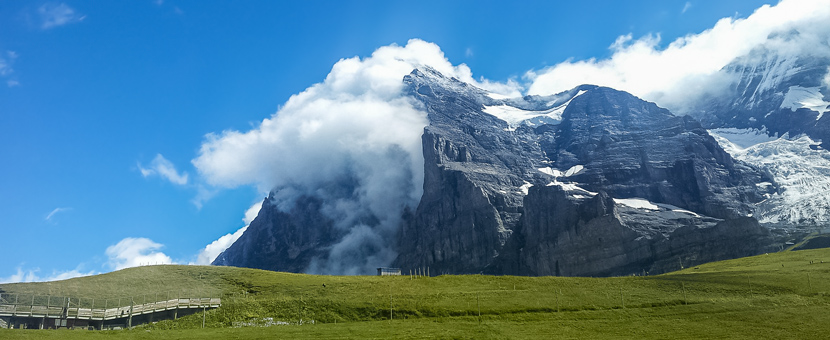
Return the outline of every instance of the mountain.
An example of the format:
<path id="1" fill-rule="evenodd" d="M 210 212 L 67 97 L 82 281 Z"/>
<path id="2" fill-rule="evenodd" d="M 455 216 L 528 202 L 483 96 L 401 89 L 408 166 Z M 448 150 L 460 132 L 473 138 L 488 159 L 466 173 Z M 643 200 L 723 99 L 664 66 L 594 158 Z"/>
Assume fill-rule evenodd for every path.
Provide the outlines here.
<path id="1" fill-rule="evenodd" d="M 448 78 L 428 67 L 419 67 L 404 78 L 404 94 L 415 100 L 428 115 L 429 123 L 422 136 L 424 163 L 423 194 L 415 211 L 406 210 L 395 239 L 396 258 L 392 264 L 403 268 L 430 267 L 433 273 L 481 273 L 531 275 L 575 275 L 596 276 L 662 272 L 708 261 L 756 254 L 776 247 L 769 230 L 752 217 L 755 206 L 780 190 L 773 177 L 756 167 L 732 158 L 694 117 L 678 117 L 654 104 L 610 88 L 584 85 L 556 95 L 503 98 L 453 78 Z M 213 263 L 286 271 L 306 271 L 344 236 L 314 197 L 300 197 L 292 207 L 278 206 L 266 199 L 258 216 L 239 240 L 217 258 Z"/>
<path id="2" fill-rule="evenodd" d="M 798 55 L 788 55 L 759 48 L 746 55 L 737 59 L 725 67 L 722 71 L 731 82 L 727 92 L 706 97 L 690 112 L 708 128 L 721 128 L 725 127 L 764 130 L 769 134 L 779 136 L 785 135 L 794 136 L 805 134 L 815 140 L 830 141 L 830 116 L 823 115 L 830 110 L 830 92 L 827 87 L 827 77 L 830 58 L 820 56 Z"/>
<path id="3" fill-rule="evenodd" d="M 772 177 L 779 187 L 769 198 L 756 206 L 756 215 L 763 224 L 774 228 L 815 230 L 830 225 L 830 155 L 826 149 L 830 138 L 830 89 L 830 58 L 817 53 L 796 55 L 759 48 L 727 65 L 721 72 L 730 80 L 728 91 L 704 98 L 689 112 L 703 123 L 733 157 L 761 169 Z"/>

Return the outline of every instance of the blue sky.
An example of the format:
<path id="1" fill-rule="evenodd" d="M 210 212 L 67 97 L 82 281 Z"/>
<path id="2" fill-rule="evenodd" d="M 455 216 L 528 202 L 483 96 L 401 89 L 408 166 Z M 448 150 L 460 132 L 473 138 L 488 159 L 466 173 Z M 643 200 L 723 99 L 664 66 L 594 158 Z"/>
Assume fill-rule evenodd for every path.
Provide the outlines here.
<path id="1" fill-rule="evenodd" d="M 293 95 L 323 80 L 340 58 L 367 57 L 379 47 L 392 44 L 405 45 L 412 37 L 438 44 L 451 64 L 467 64 L 476 79 L 523 82 L 526 72 L 543 69 L 569 60 L 606 59 L 615 52 L 608 48 L 621 36 L 630 34 L 635 39 L 660 34 L 657 50 L 679 37 L 702 32 L 724 17 L 745 18 L 766 1 L 547 1 L 514 3 L 489 1 L 325 1 L 74 1 L 54 2 L 5 0 L 0 6 L 0 210 L 0 281 L 62 278 L 82 273 L 106 272 L 127 265 L 130 252 L 114 246 L 127 239 L 165 256 L 143 258 L 189 264 L 206 244 L 245 225 L 244 212 L 267 194 L 255 186 L 214 187 L 191 165 L 208 133 L 252 129 L 275 112 Z"/>

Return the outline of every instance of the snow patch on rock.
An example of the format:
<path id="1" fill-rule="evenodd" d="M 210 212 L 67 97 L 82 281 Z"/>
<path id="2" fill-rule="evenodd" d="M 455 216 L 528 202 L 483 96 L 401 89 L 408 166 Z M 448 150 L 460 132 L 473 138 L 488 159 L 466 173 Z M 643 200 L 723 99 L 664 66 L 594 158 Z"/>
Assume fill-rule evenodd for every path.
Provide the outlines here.
<path id="1" fill-rule="evenodd" d="M 561 122 L 563 112 L 573 99 L 585 93 L 585 90 L 581 90 L 574 96 L 560 105 L 544 110 L 535 111 L 522 109 L 517 107 L 505 104 L 489 106 L 484 106 L 483 112 L 494 116 L 499 119 L 508 123 L 510 132 L 522 124 L 532 126 L 537 124 L 531 121 L 533 118 L 546 118 L 546 121 L 555 124 Z M 504 99 L 500 95 L 492 96 L 495 94 L 490 93 L 487 95 L 494 99 Z"/>
<path id="2" fill-rule="evenodd" d="M 830 103 L 823 100 L 823 96 L 820 91 L 820 86 L 806 88 L 798 86 L 790 86 L 784 97 L 783 101 L 780 107 L 783 109 L 788 108 L 793 112 L 800 108 L 806 108 L 819 113 L 816 119 L 820 119 L 825 111 L 826 112 Z"/>
<path id="3" fill-rule="evenodd" d="M 657 205 L 645 199 L 640 198 L 636 198 L 620 199 L 614 198 L 614 203 L 619 204 L 633 208 L 639 209 L 654 210 L 658 210 L 660 209 Z"/>

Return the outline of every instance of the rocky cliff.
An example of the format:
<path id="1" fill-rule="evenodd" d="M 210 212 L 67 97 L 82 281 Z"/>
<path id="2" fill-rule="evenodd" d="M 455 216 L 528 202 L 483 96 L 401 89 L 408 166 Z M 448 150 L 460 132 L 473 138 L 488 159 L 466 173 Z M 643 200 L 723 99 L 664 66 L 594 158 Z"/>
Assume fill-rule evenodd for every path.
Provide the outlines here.
<path id="1" fill-rule="evenodd" d="M 620 91 L 594 86 L 582 86 L 556 96 L 495 100 L 484 92 L 426 69 L 415 71 L 405 79 L 411 95 L 423 102 L 431 121 L 423 136 L 425 163 L 424 195 L 417 210 L 401 229 L 397 265 L 403 267 L 428 267 L 439 273 L 507 273 L 523 275 L 611 275 L 672 270 L 683 260 L 689 264 L 758 253 L 771 242 L 767 233 L 750 215 L 752 203 L 762 200 L 766 193 L 754 185 L 770 179 L 754 168 L 733 160 L 694 118 L 674 116 L 666 110 Z"/>

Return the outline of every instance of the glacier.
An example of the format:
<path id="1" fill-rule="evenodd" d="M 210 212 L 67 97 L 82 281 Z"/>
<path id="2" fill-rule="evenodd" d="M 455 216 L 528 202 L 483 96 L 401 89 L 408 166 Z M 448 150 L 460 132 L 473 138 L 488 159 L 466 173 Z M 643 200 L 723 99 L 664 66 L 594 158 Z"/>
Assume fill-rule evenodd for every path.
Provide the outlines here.
<path id="1" fill-rule="evenodd" d="M 765 132 L 757 129 L 713 129 L 708 131 L 727 152 L 737 159 L 758 167 L 768 172 L 779 186 L 778 192 L 773 193 L 765 200 L 757 204 L 755 216 L 761 223 L 771 225 L 788 225 L 792 227 L 818 227 L 830 224 L 830 153 L 818 147 L 819 143 L 804 135 L 790 138 L 786 135 L 778 138 L 769 137 Z M 772 183 L 758 183 L 760 187 Z"/>

